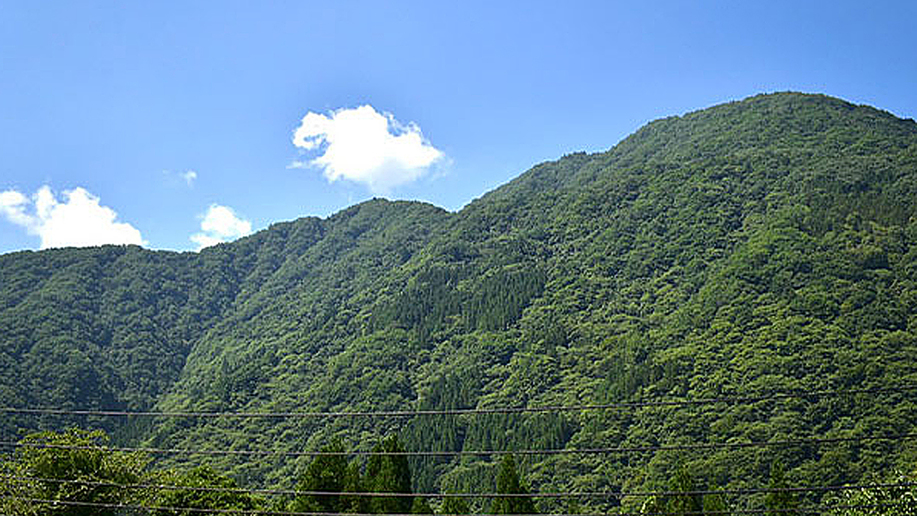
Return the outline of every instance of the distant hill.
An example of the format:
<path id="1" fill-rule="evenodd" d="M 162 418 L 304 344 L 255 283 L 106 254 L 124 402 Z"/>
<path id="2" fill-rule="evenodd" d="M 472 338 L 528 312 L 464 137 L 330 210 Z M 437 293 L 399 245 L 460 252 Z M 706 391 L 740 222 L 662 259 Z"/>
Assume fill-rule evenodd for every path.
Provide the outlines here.
<path id="1" fill-rule="evenodd" d="M 917 383 L 917 124 L 873 108 L 819 95 L 778 92 L 649 123 L 605 153 L 575 154 L 541 164 L 453 214 L 423 203 L 371 200 L 324 219 L 306 218 L 277 225 L 236 242 L 183 254 L 111 246 L 0 255 L 0 406 L 227 411 L 330 411 L 512 407 L 759 395 L 778 392 L 895 388 Z M 17 415 L 0 419 L 0 436 L 13 440 L 24 429 L 78 425 L 106 427 L 122 443 L 197 448 L 315 450 L 337 435 L 351 448 L 370 449 L 385 432 L 399 431 L 409 450 L 451 450 L 626 447 L 822 438 L 895 436 L 917 431 L 917 391 L 877 393 L 674 407 L 650 406 L 587 412 L 370 419 L 166 420 Z M 709 485 L 738 487 L 765 484 L 772 462 L 780 460 L 794 483 L 843 483 L 914 466 L 917 442 L 891 439 L 799 446 L 670 450 L 579 456 L 525 457 L 522 466 L 536 490 L 600 490 L 662 487 L 675 469 L 687 466 Z M 495 462 L 486 457 L 443 458 L 412 461 L 418 490 L 477 489 L 492 485 Z M 291 485 L 307 459 L 272 458 L 253 462 L 208 457 L 248 484 Z"/>

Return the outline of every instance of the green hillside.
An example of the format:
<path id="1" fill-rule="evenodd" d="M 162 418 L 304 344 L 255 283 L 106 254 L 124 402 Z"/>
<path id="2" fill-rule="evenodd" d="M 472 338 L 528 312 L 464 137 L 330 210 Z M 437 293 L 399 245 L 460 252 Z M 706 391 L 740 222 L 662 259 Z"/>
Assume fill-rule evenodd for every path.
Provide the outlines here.
<path id="1" fill-rule="evenodd" d="M 274 225 L 250 237 L 191 255 L 113 246 L 0 255 L 0 406 L 228 411 L 364 411 L 590 404 L 633 400 L 702 398 L 917 385 L 917 124 L 882 111 L 823 96 L 783 93 L 756 97 L 650 123 L 605 153 L 575 154 L 541 164 L 455 213 L 417 202 L 368 201 L 323 220 L 310 218 Z M 365 419 L 132 419 L 129 424 L 106 418 L 16 415 L 0 420 L 2 437 L 13 440 L 21 430 L 76 425 L 107 428 L 121 443 L 190 448 L 316 450 L 338 438 L 349 449 L 370 449 L 386 433 L 399 432 L 407 450 L 449 450 L 627 447 L 821 438 L 893 436 L 917 431 L 917 398 L 913 391 L 584 412 Z M 704 485 L 736 487 L 765 485 L 776 458 L 792 484 L 836 484 L 915 469 L 916 443 L 907 439 L 796 446 L 525 457 L 520 465 L 533 489 L 547 491 L 663 488 L 676 470 L 687 467 Z M 415 490 L 493 490 L 497 457 L 413 459 Z M 308 459 L 207 457 L 206 463 L 228 471 L 245 485 L 292 486 Z"/>

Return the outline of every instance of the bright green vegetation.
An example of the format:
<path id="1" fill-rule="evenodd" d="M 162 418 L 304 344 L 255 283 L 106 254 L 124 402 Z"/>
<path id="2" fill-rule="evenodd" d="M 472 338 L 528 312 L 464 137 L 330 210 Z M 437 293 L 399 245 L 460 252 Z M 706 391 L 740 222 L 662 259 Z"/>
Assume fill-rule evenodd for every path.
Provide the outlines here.
<path id="1" fill-rule="evenodd" d="M 121 246 L 0 255 L 0 405 L 218 411 L 267 411 L 431 409 L 597 403 L 917 385 L 917 124 L 878 110 L 822 96 L 775 93 L 652 122 L 604 154 L 575 154 L 540 165 L 454 214 L 414 202 L 368 201 L 323 220 L 311 218 L 280 224 L 240 241 L 195 253 L 175 254 Z M 17 416 L 0 419 L 0 434 L 13 441 L 21 429 L 58 429 L 70 424 L 107 429 L 118 443 L 194 448 L 316 450 L 335 442 L 347 450 L 370 450 L 385 435 L 399 434 L 407 450 L 455 450 L 613 447 L 900 435 L 917 431 L 917 391 L 678 407 L 650 407 L 565 414 L 428 416 L 415 418 L 239 420 L 77 418 Z M 915 471 L 915 440 L 884 440 L 801 446 L 521 458 L 517 465 L 533 491 L 661 490 L 687 485 L 721 488 L 841 484 Z M 479 492 L 494 490 L 500 464 L 497 457 L 410 459 L 414 491 Z M 310 460 L 271 458 L 255 461 L 212 456 L 205 464 L 246 485 L 295 487 Z M 655 501 L 665 507 L 733 503 L 728 496 Z M 759 495 L 740 498 L 751 509 L 782 502 Z M 820 497 L 805 493 L 792 503 L 817 503 Z M 173 457 L 161 465 L 192 468 Z M 540 510 L 557 507 L 553 501 L 536 501 Z M 624 499 L 625 507 L 640 508 L 641 500 Z M 771 472 L 776 460 L 782 470 L 776 481 Z"/>
<path id="2" fill-rule="evenodd" d="M 300 476 L 296 490 L 272 490 L 256 494 L 239 487 L 235 481 L 207 466 L 163 469 L 152 467 L 150 457 L 141 452 L 125 452 L 110 447 L 105 432 L 70 429 L 62 433 L 45 432 L 28 435 L 11 459 L 0 464 L 0 512 L 9 516 L 44 515 L 80 516 L 156 513 L 178 516 L 212 511 L 246 514 L 256 511 L 285 513 L 434 514 L 426 499 L 412 495 L 412 475 L 401 445 L 396 436 L 385 437 L 375 448 L 365 466 L 356 461 L 348 463 L 345 455 L 318 455 Z M 497 482 L 497 493 L 518 496 L 491 502 L 490 509 L 493 514 L 533 514 L 535 509 L 525 490 L 511 457 L 507 455 L 501 464 Z M 440 514 L 466 514 L 470 508 L 461 498 L 450 498 Z M 344 451 L 338 442 L 322 450 L 337 453 Z M 364 493 L 379 494 L 386 496 L 369 496 Z"/>

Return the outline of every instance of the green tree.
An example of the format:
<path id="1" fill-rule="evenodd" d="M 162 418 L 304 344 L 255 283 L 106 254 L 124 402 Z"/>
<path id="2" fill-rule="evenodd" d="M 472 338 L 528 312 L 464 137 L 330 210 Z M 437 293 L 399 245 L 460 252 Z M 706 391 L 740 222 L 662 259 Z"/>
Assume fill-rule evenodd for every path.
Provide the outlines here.
<path id="1" fill-rule="evenodd" d="M 411 474 L 407 459 L 404 454 L 404 449 L 396 436 L 392 435 L 387 437 L 373 449 L 377 452 L 383 452 L 384 454 L 371 456 L 366 469 L 366 473 L 363 485 L 373 492 L 411 494 Z M 413 497 L 407 496 L 398 497 L 374 497 L 369 502 L 370 512 L 377 513 L 409 513 L 413 504 Z"/>
<path id="2" fill-rule="evenodd" d="M 345 492 L 356 493 L 367 491 L 364 479 L 361 475 L 360 466 L 356 461 L 352 461 L 347 467 L 345 479 Z M 370 500 L 364 496 L 353 495 L 342 498 L 342 512 L 362 513 L 366 513 L 370 511 Z"/>
<path id="3" fill-rule="evenodd" d="M 440 511 L 441 514 L 455 515 L 466 514 L 470 513 L 470 508 L 468 503 L 465 499 L 456 497 L 446 497 L 443 502 Z"/>
<path id="4" fill-rule="evenodd" d="M 769 488 L 775 490 L 768 493 L 765 498 L 765 505 L 768 510 L 767 516 L 777 516 L 797 513 L 793 510 L 798 506 L 794 493 L 784 490 L 789 488 L 785 478 L 785 471 L 782 463 L 776 460 L 772 465 L 770 475 Z"/>
<path id="5" fill-rule="evenodd" d="M 318 455 L 310 464 L 298 482 L 297 486 L 299 491 L 340 493 L 348 490 L 350 474 L 347 460 L 343 453 L 343 446 L 340 441 L 336 441 L 321 450 L 327 453 L 337 453 L 341 455 Z M 340 495 L 316 495 L 312 494 L 299 496 L 294 502 L 292 507 L 293 511 L 330 512 L 342 512 L 347 509 L 347 500 Z"/>
<path id="6" fill-rule="evenodd" d="M 109 438 L 103 432 L 71 429 L 61 433 L 45 432 L 29 435 L 21 441 L 12 461 L 4 464 L 4 476 L 0 490 L 0 513 L 11 515 L 107 516 L 119 514 L 118 509 L 81 504 L 107 504 L 112 505 L 136 503 L 145 494 L 135 489 L 126 489 L 117 486 L 139 483 L 149 459 L 143 454 L 113 451 L 105 448 Z"/>
<path id="7" fill-rule="evenodd" d="M 261 507 L 260 501 L 247 492 L 231 491 L 239 487 L 233 479 L 218 473 L 208 466 L 200 466 L 187 471 L 170 470 L 157 475 L 152 479 L 159 481 L 163 485 L 178 486 L 190 488 L 205 488 L 204 490 L 186 489 L 161 489 L 154 491 L 145 503 L 152 507 L 179 508 L 184 510 L 169 510 L 157 509 L 155 513 L 170 516 L 190 516 L 200 514 L 200 510 L 239 510 L 228 514 L 241 514 Z"/>
<path id="8" fill-rule="evenodd" d="M 828 512 L 829 516 L 917 516 L 917 488 L 912 487 L 897 487 L 875 488 L 842 491 L 828 500 L 827 504 L 839 507 Z M 905 484 L 914 482 L 914 477 L 899 476 L 892 479 L 887 483 Z"/>
<path id="9" fill-rule="evenodd" d="M 528 491 L 517 471 L 514 459 L 508 454 L 503 456 L 499 467 L 496 481 L 497 493 L 513 495 L 527 495 Z M 536 512 L 532 499 L 528 496 L 513 496 L 495 499 L 491 510 L 492 514 L 532 514 Z"/>
<path id="10" fill-rule="evenodd" d="M 694 515 L 713 514 L 720 515 L 728 513 L 728 507 L 722 495 L 716 494 L 710 494 L 704 495 L 697 492 L 707 490 L 698 486 L 690 470 L 686 467 L 681 467 L 674 473 L 669 482 L 668 489 L 670 493 L 666 496 L 655 496 L 647 499 L 642 506 L 641 512 L 645 514 L 660 513 L 670 513 L 674 515 Z"/>
<path id="11" fill-rule="evenodd" d="M 703 495 L 695 494 L 691 493 L 696 490 L 694 479 L 690 472 L 687 468 L 681 467 L 671 479 L 669 487 L 671 491 L 677 493 L 670 497 L 666 506 L 667 512 L 673 512 L 679 514 L 698 513 L 704 509 Z"/>
<path id="12" fill-rule="evenodd" d="M 411 514 L 434 514 L 434 512 L 430 505 L 426 499 L 421 497 L 415 497 L 411 509 Z"/>

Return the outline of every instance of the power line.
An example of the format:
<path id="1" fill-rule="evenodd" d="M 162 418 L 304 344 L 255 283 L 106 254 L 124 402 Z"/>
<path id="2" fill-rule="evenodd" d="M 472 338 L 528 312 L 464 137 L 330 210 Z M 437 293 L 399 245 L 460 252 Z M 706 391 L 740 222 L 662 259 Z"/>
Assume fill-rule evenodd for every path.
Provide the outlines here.
<path id="1" fill-rule="evenodd" d="M 127 509 L 131 510 L 187 512 L 215 514 L 243 514 L 273 516 L 317 516 L 321 513 L 248 509 L 216 509 L 181 507 L 167 506 L 151 506 L 134 504 L 89 502 L 62 500 L 53 500 L 38 498 L 14 496 L 3 496 L 3 498 L 33 503 L 51 504 L 81 507 L 87 507 L 111 509 Z"/>
<path id="2" fill-rule="evenodd" d="M 82 485 L 100 487 L 114 487 L 122 489 L 147 489 L 180 490 L 196 492 L 217 492 L 290 496 L 325 496 L 383 498 L 412 498 L 416 497 L 436 499 L 457 498 L 469 499 L 474 498 L 609 498 L 720 495 L 741 495 L 775 493 L 818 493 L 857 490 L 867 490 L 917 487 L 917 482 L 904 482 L 880 484 L 858 484 L 814 486 L 722 489 L 714 489 L 679 491 L 587 492 L 493 493 L 402 493 L 380 492 L 342 492 L 271 489 L 257 489 L 201 486 L 189 486 L 143 483 L 125 484 L 112 482 L 74 479 L 61 479 L 8 475 L 0 475 L 1 477 L 16 481 Z"/>
<path id="3" fill-rule="evenodd" d="M 311 457 L 322 456 L 392 456 L 425 457 L 486 456 L 517 455 L 522 456 L 563 455 L 579 454 L 586 455 L 667 451 L 687 451 L 768 447 L 821 445 L 849 442 L 880 441 L 903 441 L 917 438 L 917 433 L 889 436 L 870 436 L 794 439 L 787 440 L 673 445 L 658 445 L 588 448 L 528 450 L 419 451 L 373 451 L 365 450 L 343 451 L 281 451 L 259 450 L 210 450 L 175 448 L 137 447 L 109 447 L 98 445 L 73 445 L 27 442 L 0 441 L 0 447 L 18 447 L 48 449 L 99 451 L 111 451 L 115 452 L 184 455 L 257 456 Z"/>
<path id="4" fill-rule="evenodd" d="M 252 509 L 217 509 L 164 506 L 150 506 L 134 504 L 71 501 L 4 495 L 0 498 L 36 503 L 51 504 L 84 507 L 154 511 L 179 511 L 214 514 L 242 514 L 272 516 L 379 516 L 374 513 L 310 512 L 284 511 Z M 883 503 L 836 505 L 822 505 L 788 509 L 738 509 L 713 511 L 709 510 L 668 512 L 615 512 L 584 514 L 553 514 L 537 513 L 517 515 L 518 516 L 689 516 L 748 514 L 781 513 L 820 513 L 827 510 L 868 509 L 908 506 L 907 502 L 887 502 Z M 493 516 L 481 513 L 464 515 L 452 514 L 439 516 Z M 385 516 L 417 516 L 412 514 L 389 514 Z"/>
<path id="5" fill-rule="evenodd" d="M 28 415 L 48 415 L 116 417 L 221 418 L 272 418 L 276 419 L 297 418 L 344 418 L 367 417 L 403 417 L 449 415 L 513 414 L 524 413 L 569 412 L 635 408 L 691 406 L 724 403 L 742 404 L 787 399 L 799 399 L 866 394 L 875 394 L 909 392 L 917 390 L 917 385 L 884 388 L 787 392 L 756 396 L 733 396 L 678 400 L 619 402 L 604 404 L 558 405 L 530 407 L 502 407 L 471 409 L 370 411 L 294 412 L 212 412 L 190 411 L 128 411 L 106 410 L 76 410 L 52 408 L 30 408 L 0 407 L 0 413 Z"/>
<path id="6" fill-rule="evenodd" d="M 757 447 L 818 445 L 844 442 L 899 441 L 917 438 L 917 433 L 892 436 L 873 436 L 801 439 L 757 442 L 615 447 L 575 449 L 388 452 L 362 451 L 345 452 L 321 451 L 209 450 L 89 446 L 0 441 L 0 446 L 151 453 L 162 454 L 261 456 L 371 456 L 375 455 L 430 456 L 489 456 L 511 454 L 528 456 L 536 455 L 635 453 L 648 451 L 734 449 Z M 469 409 L 413 411 L 349 412 L 284 412 L 262 413 L 212 412 L 153 412 L 75 411 L 52 409 L 14 409 L 0 408 L 0 412 L 27 414 L 102 416 L 207 417 L 211 418 L 224 417 L 250 418 L 261 417 L 287 418 L 292 417 L 364 417 L 440 415 L 534 413 L 623 408 L 686 406 L 719 403 L 751 403 L 781 399 L 803 398 L 912 391 L 917 385 L 897 388 L 788 393 L 754 397 L 730 397 L 659 401 L 629 402 L 599 405 L 551 406 L 519 408 Z M 784 488 L 758 488 L 685 492 L 539 493 L 528 495 L 425 493 L 403 495 L 432 498 L 462 497 L 466 498 L 526 496 L 530 497 L 555 498 L 572 496 L 587 497 L 669 496 L 680 495 L 731 494 L 736 495 L 775 492 L 819 492 L 848 489 L 914 487 L 912 483 L 869 486 L 827 486 Z M 282 490 L 251 490 L 231 488 L 194 488 L 148 484 L 147 488 L 201 490 L 230 490 L 260 494 L 334 496 L 400 496 L 392 493 L 337 493 Z M 86 502 L 73 502 L 69 504 L 114 508 L 162 510 L 186 510 L 190 512 L 239 513 L 239 510 L 203 510 L 179 508 L 154 508 L 116 504 L 93 504 Z M 254 514 L 321 516 L 338 516 L 338 513 L 311 513 L 257 510 L 244 512 Z M 801 512 L 843 508 L 837 505 L 796 510 Z M 757 514 L 765 511 L 728 511 L 729 514 Z M 672 514 L 671 513 L 640 513 L 641 516 Z M 38 503 L 49 502 L 38 499 L 26 499 Z M 628 513 L 610 513 L 610 515 L 623 516 Z M 111 487 L 132 488 L 123 484 Z M 706 510 L 703 514 L 717 514 Z"/>
<path id="7" fill-rule="evenodd" d="M 825 511 L 836 510 L 865 509 L 871 509 L 908 506 L 907 502 L 883 502 L 885 503 L 832 505 L 819 505 L 797 508 L 775 509 L 770 508 L 754 509 L 737 509 L 663 512 L 655 511 L 649 512 L 609 513 L 604 516 L 696 516 L 719 515 L 727 516 L 737 514 L 771 514 L 775 513 L 784 514 L 821 514 Z"/>

